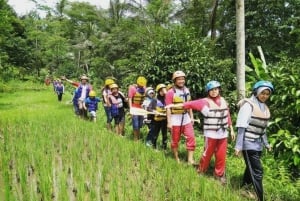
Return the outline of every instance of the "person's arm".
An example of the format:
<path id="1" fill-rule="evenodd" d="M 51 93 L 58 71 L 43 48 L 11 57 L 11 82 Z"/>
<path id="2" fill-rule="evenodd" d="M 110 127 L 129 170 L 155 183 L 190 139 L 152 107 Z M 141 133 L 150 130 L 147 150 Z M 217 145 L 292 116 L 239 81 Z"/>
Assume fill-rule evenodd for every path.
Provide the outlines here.
<path id="1" fill-rule="evenodd" d="M 234 141 L 236 137 L 235 134 L 232 124 L 231 115 L 230 114 L 230 110 L 228 107 L 228 124 L 230 131 L 231 140 Z"/>
<path id="2" fill-rule="evenodd" d="M 262 137 L 262 140 L 264 145 L 268 150 L 269 152 L 270 150 L 271 152 L 272 148 L 269 143 L 267 137 L 267 136 L 265 133 Z"/>
<path id="3" fill-rule="evenodd" d="M 240 127 L 238 127 L 238 131 L 236 143 L 235 148 L 235 155 L 238 156 L 243 149 L 243 143 L 245 135 L 245 132 L 246 128 Z"/>
<path id="4" fill-rule="evenodd" d="M 166 100 L 165 98 L 166 106 L 167 122 L 167 127 L 168 129 L 172 129 L 171 114 L 171 109 L 172 105 L 175 105 L 171 102 L 173 102 L 173 97 L 174 93 L 173 95 L 172 91 L 168 91 L 166 95 Z"/>

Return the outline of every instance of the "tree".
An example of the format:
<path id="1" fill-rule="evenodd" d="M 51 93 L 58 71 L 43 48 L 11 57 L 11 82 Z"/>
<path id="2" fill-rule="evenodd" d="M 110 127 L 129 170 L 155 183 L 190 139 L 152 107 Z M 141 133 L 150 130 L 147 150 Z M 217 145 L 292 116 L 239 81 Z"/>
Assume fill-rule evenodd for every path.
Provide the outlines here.
<path id="1" fill-rule="evenodd" d="M 238 99 L 241 99 L 245 97 L 245 31 L 244 27 L 245 22 L 244 17 L 244 0 L 237 0 L 236 3 L 236 20 L 237 18 L 236 29 L 237 53 L 236 57 L 237 61 L 237 85 Z"/>

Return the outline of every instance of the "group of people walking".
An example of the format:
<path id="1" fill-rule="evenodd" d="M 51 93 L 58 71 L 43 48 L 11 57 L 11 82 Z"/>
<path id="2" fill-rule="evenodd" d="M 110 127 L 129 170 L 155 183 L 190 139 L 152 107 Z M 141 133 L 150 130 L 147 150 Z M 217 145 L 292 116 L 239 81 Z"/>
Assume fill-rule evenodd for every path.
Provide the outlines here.
<path id="1" fill-rule="evenodd" d="M 214 177 L 224 185 L 226 181 L 225 171 L 226 165 L 227 139 L 229 135 L 234 142 L 236 139 L 235 154 L 239 156 L 242 152 L 246 167 L 243 178 L 243 186 L 248 187 L 252 185 L 256 194 L 256 198 L 261 201 L 264 200 L 262 180 L 263 176 L 263 168 L 260 160 L 264 145 L 268 150 L 272 150 L 267 139 L 266 130 L 270 116 L 270 112 L 266 104 L 266 102 L 275 89 L 270 81 L 258 81 L 253 87 L 251 98 L 245 98 L 238 103 L 239 110 L 236 123 L 237 133 L 237 137 L 235 134 L 228 105 L 224 97 L 221 96 L 221 84 L 217 81 L 209 81 L 205 87 L 206 97 L 195 100 L 191 100 L 191 95 L 190 91 L 185 84 L 186 74 L 182 71 L 174 71 L 172 78 L 173 84 L 169 87 L 163 83 L 159 83 L 154 87 L 147 87 L 147 80 L 144 76 L 139 76 L 134 84 L 129 86 L 127 98 L 120 90 L 115 80 L 109 78 L 105 80 L 105 85 L 101 91 L 102 98 L 97 97 L 88 82 L 88 77 L 82 75 L 80 84 L 67 79 L 64 79 L 75 86 L 73 102 L 75 113 L 79 115 L 86 115 L 84 112 L 86 108 L 95 121 L 98 102 L 102 101 L 106 116 L 106 127 L 110 130 L 114 129 L 117 134 L 124 135 L 125 117 L 125 110 L 127 107 L 131 116 L 133 135 L 134 140 L 137 141 L 141 138 L 141 127 L 146 124 L 149 129 L 146 137 L 145 144 L 157 149 L 157 141 L 160 131 L 162 134 L 162 148 L 166 151 L 168 144 L 168 129 L 170 132 L 170 146 L 176 161 L 181 162 L 178 151 L 181 135 L 185 136 L 185 145 L 187 152 L 187 160 L 188 164 L 195 165 L 194 154 L 196 143 L 193 125 L 194 121 L 193 110 L 198 111 L 202 114 L 203 118 L 204 149 L 197 167 L 197 172 L 204 175 L 208 170 L 211 159 L 214 155 L 215 160 L 214 171 Z"/>

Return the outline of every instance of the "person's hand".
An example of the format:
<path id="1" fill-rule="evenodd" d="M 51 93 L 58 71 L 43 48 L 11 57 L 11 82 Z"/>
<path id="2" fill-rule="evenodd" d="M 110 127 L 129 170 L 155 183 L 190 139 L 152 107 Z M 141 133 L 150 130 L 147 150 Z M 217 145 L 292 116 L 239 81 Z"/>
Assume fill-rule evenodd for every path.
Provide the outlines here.
<path id="1" fill-rule="evenodd" d="M 165 109 L 169 109 L 173 107 L 174 105 L 175 104 L 170 104 L 166 106 L 165 105 Z"/>
<path id="2" fill-rule="evenodd" d="M 268 146 L 267 149 L 270 153 L 272 151 L 272 147 L 270 146 Z"/>
<path id="3" fill-rule="evenodd" d="M 235 141 L 236 137 L 236 136 L 233 130 L 231 130 L 231 140 L 234 141 Z"/>
<path id="4" fill-rule="evenodd" d="M 235 150 L 235 156 L 238 156 L 239 158 L 241 151 L 237 149 L 236 149 Z"/>

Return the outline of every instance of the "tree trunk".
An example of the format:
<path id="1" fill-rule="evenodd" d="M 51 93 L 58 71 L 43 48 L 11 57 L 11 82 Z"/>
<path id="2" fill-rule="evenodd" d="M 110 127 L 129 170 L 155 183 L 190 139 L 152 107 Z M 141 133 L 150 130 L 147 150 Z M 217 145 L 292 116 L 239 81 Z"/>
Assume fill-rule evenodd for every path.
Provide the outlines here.
<path id="1" fill-rule="evenodd" d="M 245 97 L 245 27 L 244 0 L 236 0 L 236 37 L 237 51 L 236 55 L 237 63 L 237 90 L 238 100 L 240 100 Z"/>

